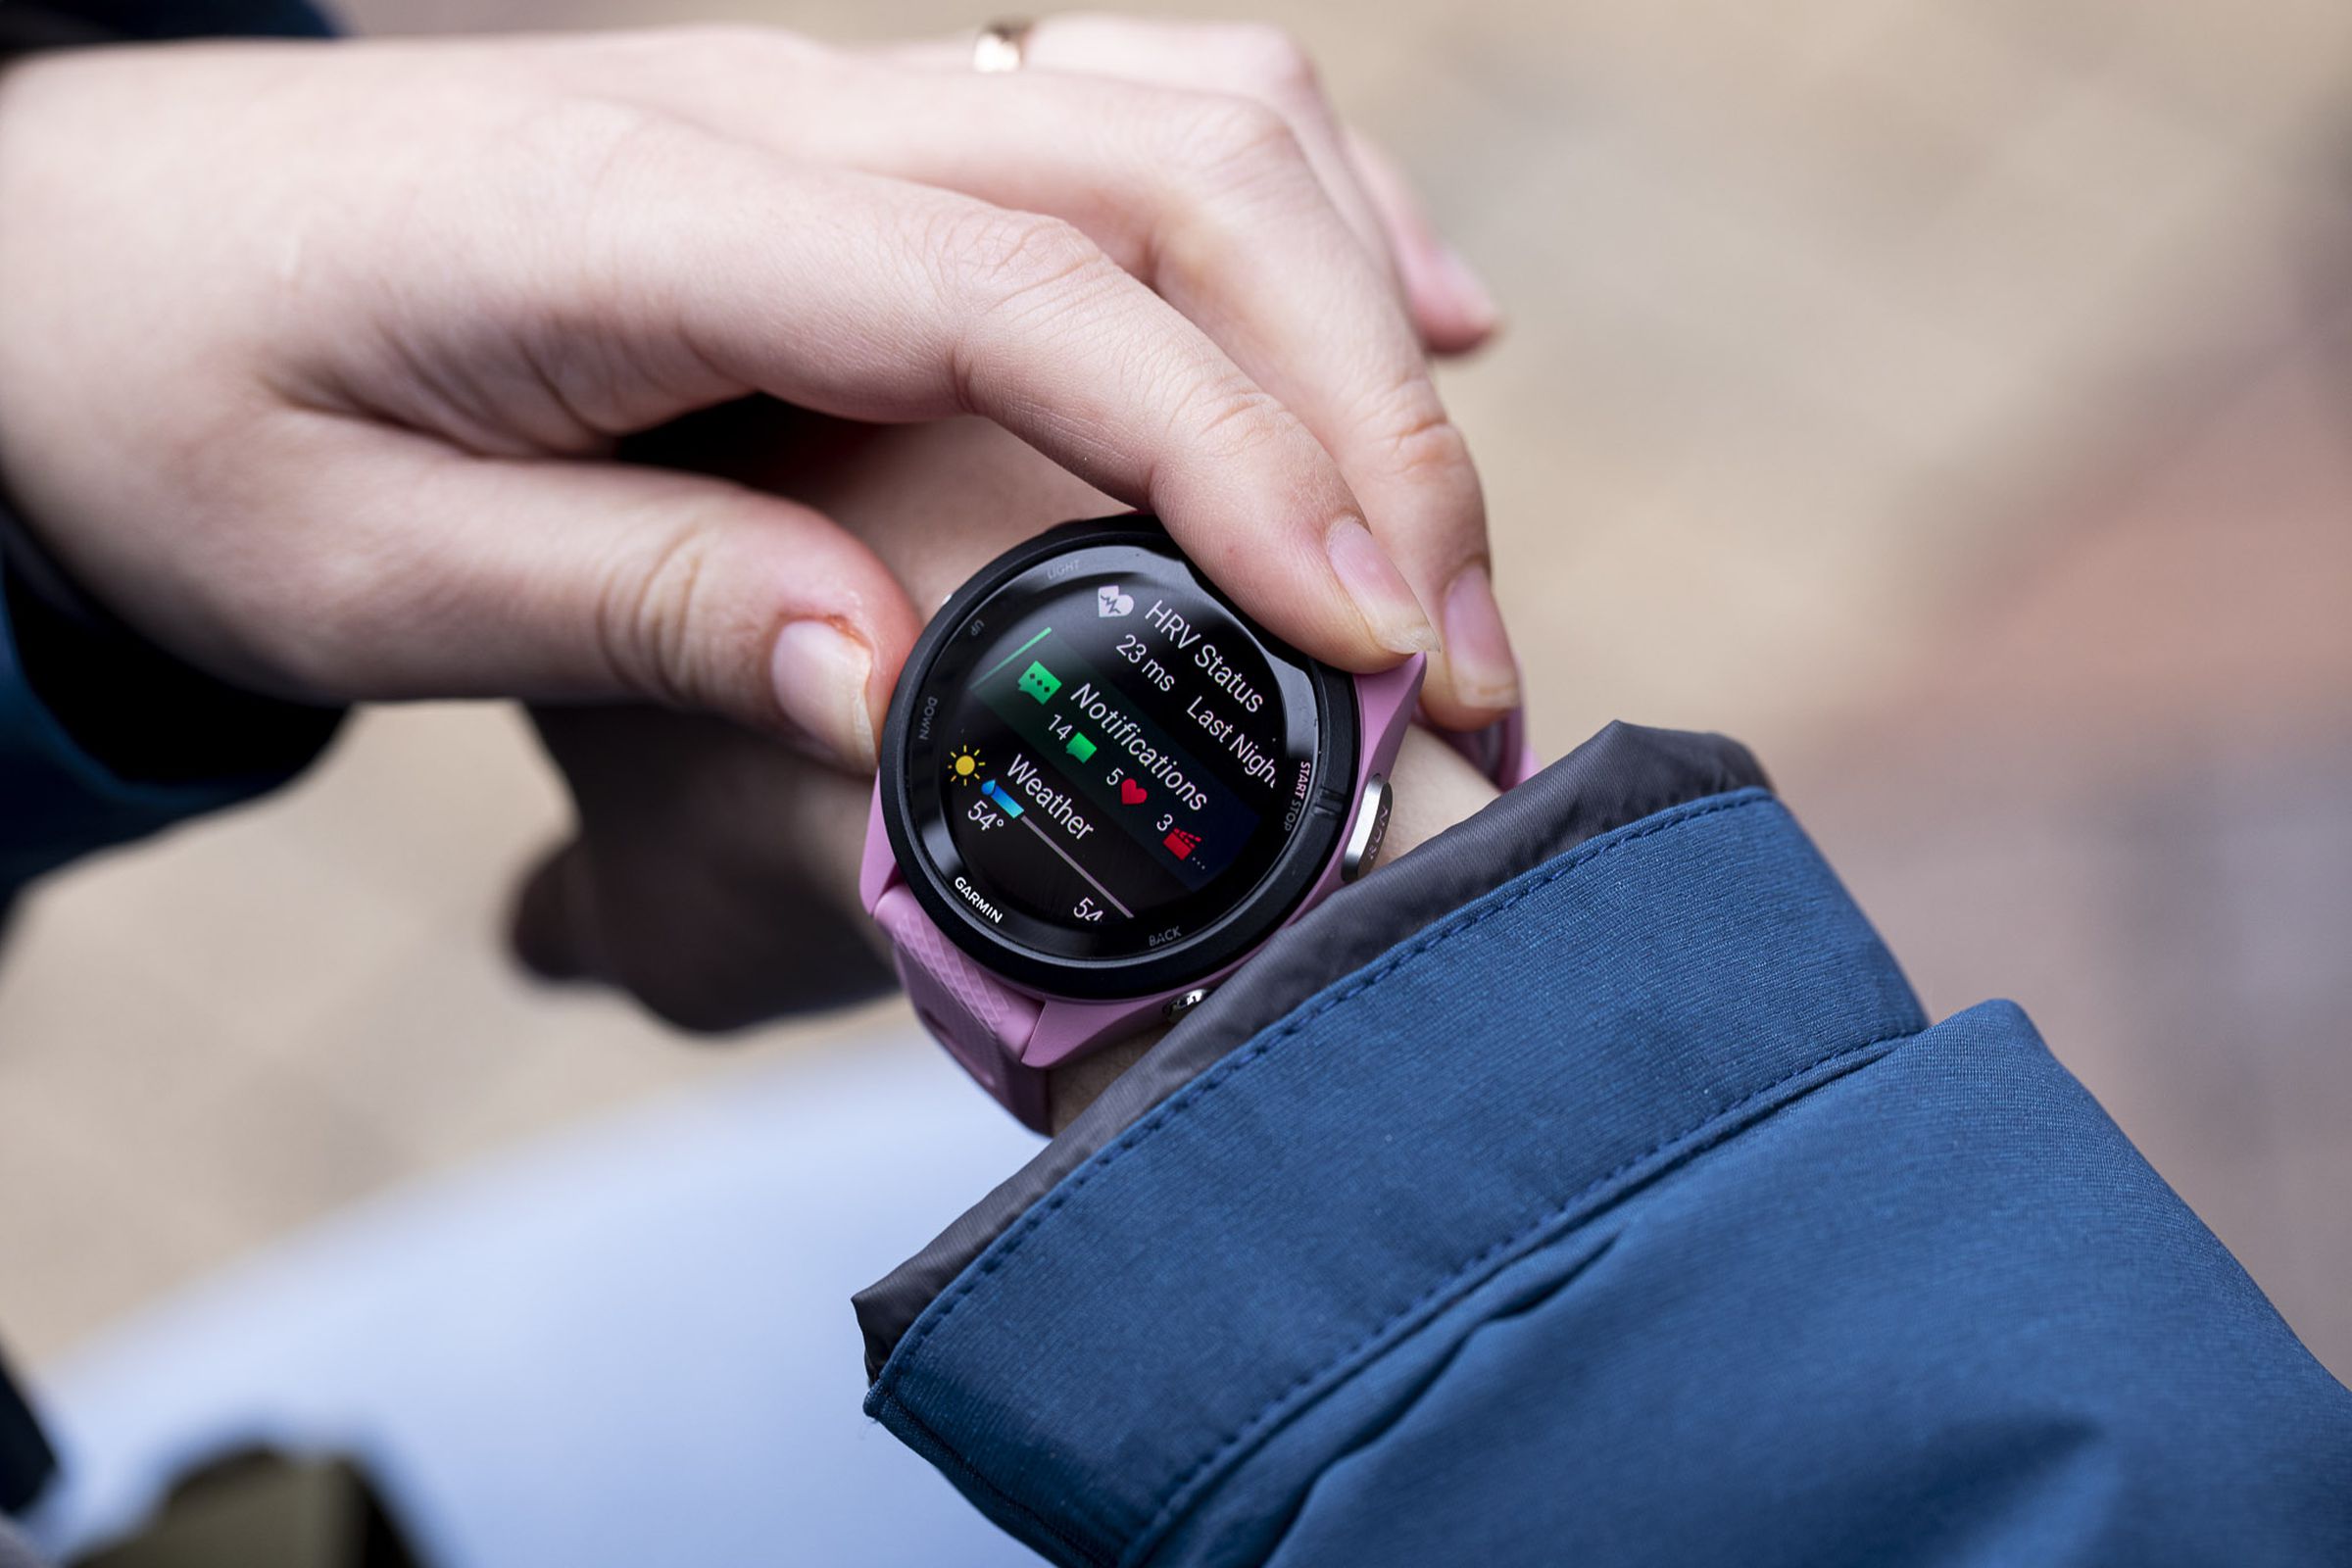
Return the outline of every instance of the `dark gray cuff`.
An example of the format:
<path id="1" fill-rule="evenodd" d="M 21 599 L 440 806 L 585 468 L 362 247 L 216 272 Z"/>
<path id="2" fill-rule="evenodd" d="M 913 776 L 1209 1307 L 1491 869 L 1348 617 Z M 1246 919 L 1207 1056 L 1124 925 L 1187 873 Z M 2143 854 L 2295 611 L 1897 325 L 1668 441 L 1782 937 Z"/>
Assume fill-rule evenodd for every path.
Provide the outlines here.
<path id="1" fill-rule="evenodd" d="M 1344 889 L 1285 930 L 1168 1034 L 1040 1152 L 909 1260 L 853 1298 L 865 1341 L 867 1375 L 874 1378 L 901 1338 L 939 1293 L 1036 1201 L 1133 1123 L 1210 1066 L 1325 987 L 1526 870 L 1593 838 L 1671 807 L 1768 782 L 1748 750 L 1726 737 L 1612 723 L 1567 757 L 1365 881 Z"/>

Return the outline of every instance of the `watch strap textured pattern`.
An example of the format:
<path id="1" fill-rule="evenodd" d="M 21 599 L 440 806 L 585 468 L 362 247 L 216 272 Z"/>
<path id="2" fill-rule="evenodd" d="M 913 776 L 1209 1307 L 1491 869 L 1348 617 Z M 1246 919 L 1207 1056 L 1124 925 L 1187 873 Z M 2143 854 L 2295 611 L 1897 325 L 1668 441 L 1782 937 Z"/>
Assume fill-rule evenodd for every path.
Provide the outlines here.
<path id="1" fill-rule="evenodd" d="M 1018 1058 L 1040 1019 L 1041 1004 L 987 973 L 940 931 L 906 886 L 896 885 L 883 894 L 873 913 L 891 940 L 898 969 L 911 1004 L 927 1028 L 984 1088 L 1025 1124 L 1042 1131 L 1046 1124 L 1046 1074 L 1022 1065 Z"/>

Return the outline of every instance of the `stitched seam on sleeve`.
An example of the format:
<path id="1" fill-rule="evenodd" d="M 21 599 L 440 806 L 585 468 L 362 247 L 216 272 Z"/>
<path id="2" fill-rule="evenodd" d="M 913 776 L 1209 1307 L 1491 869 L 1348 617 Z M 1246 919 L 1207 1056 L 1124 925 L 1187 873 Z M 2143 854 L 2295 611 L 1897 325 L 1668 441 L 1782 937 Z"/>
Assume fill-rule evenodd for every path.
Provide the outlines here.
<path id="1" fill-rule="evenodd" d="M 1492 1273 L 1492 1268 L 1650 1160 L 1688 1144 L 1682 1154 L 1699 1153 L 1714 1141 L 1701 1135 L 1734 1120 L 1797 1081 L 1837 1066 L 1864 1067 L 1928 1031 L 1924 1026 L 1838 1048 L 1798 1066 L 1633 1155 L 1514 1231 L 1444 1274 L 1433 1285 L 1342 1350 L 1312 1366 L 1267 1399 L 1248 1420 L 1184 1470 L 1163 1494 L 1163 1501 L 1116 1560 L 1126 1562 L 1164 1534 L 1194 1501 L 1190 1495 L 1234 1450 L 1254 1440 L 1318 1384 L 1357 1362 L 1403 1322 L 1467 1294 Z M 1011 1495 L 968 1460 L 910 1406 L 891 1393 L 878 1391 L 879 1400 L 913 1423 L 962 1474 L 1041 1527 L 1049 1536 L 1098 1562 L 1109 1562 Z M 1843 1074 L 1829 1073 L 1824 1084 Z"/>
<path id="2" fill-rule="evenodd" d="M 1095 1155 L 975 1264 L 893 1358 L 872 1392 L 884 1405 L 906 1414 L 958 1470 L 1064 1544 L 1086 1550 L 1030 1506 L 1015 1499 L 900 1397 L 896 1389 L 930 1335 L 1038 1230 L 1098 1174 L 1143 1144 L 1179 1114 L 1267 1055 L 1321 1016 L 1395 976 L 1451 940 L 1577 871 L 1636 843 L 1703 818 L 1778 801 L 1765 788 L 1750 786 L 1715 799 L 1696 803 L 1627 833 L 1591 842 L 1500 899 L 1457 913 L 1405 944 L 1348 985 L 1313 1003 L 1209 1069 Z M 1345 1365 L 1403 1319 L 1437 1299 L 1483 1264 L 1559 1219 L 1636 1166 L 1803 1077 L 1846 1057 L 1856 1057 L 1916 1034 L 1925 1025 L 1836 1050 L 1786 1074 L 1634 1156 L 1509 1237 L 1483 1250 L 1339 1354 L 1316 1365 L 1274 1396 L 1237 1431 L 1184 1470 L 1121 1559 L 1165 1529 L 1195 1484 L 1309 1385 Z"/>
<path id="3" fill-rule="evenodd" d="M 1702 1135 L 1717 1124 L 1730 1121 L 1802 1078 L 1849 1060 L 1859 1066 L 1926 1031 L 1909 1029 L 1838 1049 L 1798 1066 L 1636 1154 L 1445 1274 L 1432 1286 L 1340 1352 L 1312 1366 L 1269 1398 L 1252 1416 L 1185 1470 L 1166 1490 L 1163 1502 L 1122 1554 L 1124 1562 L 1170 1528 L 1194 1500 L 1189 1494 L 1232 1452 L 1288 1412 L 1285 1408 L 1324 1380 L 1359 1358 L 1405 1321 L 1476 1287 L 1498 1261 L 1570 1216 L 1610 1186 L 1680 1144 L 1694 1144 L 1693 1153 L 1709 1145 Z"/>
<path id="4" fill-rule="evenodd" d="M 1510 894 L 1483 907 L 1461 911 L 1399 948 L 1348 985 L 1320 999 L 1216 1064 L 1159 1105 L 1072 1174 L 965 1274 L 892 1358 L 875 1390 L 888 1397 L 931 1334 L 943 1325 L 983 1280 L 1003 1266 L 1039 1228 L 1100 1174 L 1170 1122 L 1325 1014 L 1387 980 L 1456 936 L 1512 907 L 1568 875 L 1642 840 L 1709 816 L 1774 802 L 1770 793 L 1753 787 L 1693 807 L 1622 835 L 1592 841 Z"/>

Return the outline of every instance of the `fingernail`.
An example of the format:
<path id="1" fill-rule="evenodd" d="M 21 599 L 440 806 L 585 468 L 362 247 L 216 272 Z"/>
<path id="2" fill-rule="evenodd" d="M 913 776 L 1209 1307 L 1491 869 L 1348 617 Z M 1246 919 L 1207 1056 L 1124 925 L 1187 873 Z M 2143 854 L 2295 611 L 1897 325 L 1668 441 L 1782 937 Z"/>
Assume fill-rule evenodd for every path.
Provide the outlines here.
<path id="1" fill-rule="evenodd" d="M 1325 545 L 1336 575 L 1362 616 L 1375 642 L 1396 654 L 1437 653 L 1440 647 L 1438 635 L 1400 572 L 1362 523 L 1347 517 L 1332 526 Z"/>
<path id="2" fill-rule="evenodd" d="M 1482 333 L 1493 330 L 1500 318 L 1499 310 L 1489 287 L 1463 256 L 1449 245 L 1441 242 L 1438 247 L 1438 265 L 1441 275 L 1462 312 L 1467 325 Z"/>
<path id="3" fill-rule="evenodd" d="M 877 751 L 867 692 L 873 662 L 866 645 L 826 620 L 806 619 L 789 622 L 775 640 L 770 673 L 782 711 L 813 743 L 843 764 L 863 772 L 876 766 Z"/>
<path id="4" fill-rule="evenodd" d="M 1457 573 L 1446 592 L 1443 610 L 1446 666 L 1456 698 L 1469 706 L 1506 711 L 1520 703 L 1520 675 L 1487 566 L 1475 564 Z"/>

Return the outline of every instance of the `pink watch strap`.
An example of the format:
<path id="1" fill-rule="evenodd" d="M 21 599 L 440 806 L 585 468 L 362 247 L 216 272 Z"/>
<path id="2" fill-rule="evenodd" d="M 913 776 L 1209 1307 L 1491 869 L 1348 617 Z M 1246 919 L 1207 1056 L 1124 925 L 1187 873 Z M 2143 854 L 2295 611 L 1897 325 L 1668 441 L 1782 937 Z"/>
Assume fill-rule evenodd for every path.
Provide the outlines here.
<path id="1" fill-rule="evenodd" d="M 1045 1002 L 1013 988 L 982 968 L 939 930 L 911 892 L 894 876 L 895 861 L 882 826 L 880 792 L 876 787 L 860 886 L 876 919 L 892 942 L 896 965 L 910 1002 L 929 1031 L 992 1096 L 1034 1131 L 1049 1131 L 1046 1065 L 1071 1056 L 1098 1037 L 1104 1016 L 1118 1016 L 1117 1008 L 1070 1013 L 1067 1004 L 1050 1021 Z M 1505 791 L 1537 772 L 1540 762 L 1527 739 L 1523 710 L 1517 710 L 1478 732 L 1440 732 L 1444 739 Z M 1400 728 L 1419 684 L 1417 665 L 1391 674 L 1412 677 L 1399 687 L 1396 723 Z M 1156 999 L 1148 999 L 1138 1014 L 1156 1010 Z"/>
<path id="2" fill-rule="evenodd" d="M 881 896 L 872 912 L 892 942 L 896 964 L 909 1001 L 928 1029 L 983 1087 L 1026 1125 L 1046 1130 L 1046 1075 L 1018 1061 L 1043 1011 L 1040 1003 L 988 974 L 941 933 L 905 885 L 893 885 Z"/>

